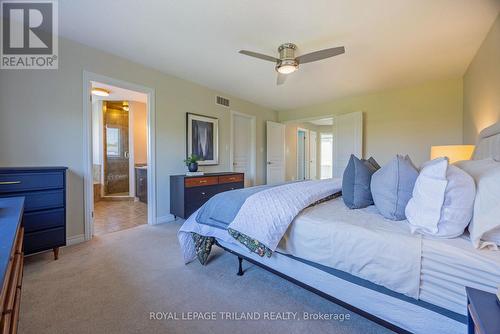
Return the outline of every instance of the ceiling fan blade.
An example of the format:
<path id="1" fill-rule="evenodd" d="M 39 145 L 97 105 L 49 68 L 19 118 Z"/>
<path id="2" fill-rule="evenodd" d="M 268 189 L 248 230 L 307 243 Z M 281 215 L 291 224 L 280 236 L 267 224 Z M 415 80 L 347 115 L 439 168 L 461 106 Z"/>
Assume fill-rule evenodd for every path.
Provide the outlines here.
<path id="1" fill-rule="evenodd" d="M 277 80 L 276 84 L 279 85 L 283 85 L 286 80 L 286 75 L 282 74 L 278 72 L 277 79 Z"/>
<path id="2" fill-rule="evenodd" d="M 279 61 L 279 59 L 274 57 L 262 54 L 255 52 L 244 50 L 240 50 L 239 53 L 242 54 L 253 57 L 269 61 L 274 62 L 276 62 L 275 63 Z"/>
<path id="3" fill-rule="evenodd" d="M 345 49 L 342 45 L 342 47 L 338 47 L 326 49 L 306 54 L 300 56 L 295 58 L 299 64 L 302 64 L 316 61 L 335 56 L 345 53 Z"/>

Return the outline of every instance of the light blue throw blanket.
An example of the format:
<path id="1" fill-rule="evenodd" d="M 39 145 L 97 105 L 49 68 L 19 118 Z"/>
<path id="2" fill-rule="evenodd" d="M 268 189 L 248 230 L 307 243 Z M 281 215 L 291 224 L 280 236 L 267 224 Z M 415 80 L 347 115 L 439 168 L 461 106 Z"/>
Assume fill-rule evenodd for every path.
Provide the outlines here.
<path id="1" fill-rule="evenodd" d="M 201 224 L 207 225 L 222 229 L 227 229 L 228 225 L 233 221 L 246 199 L 256 193 L 277 186 L 266 185 L 261 186 L 257 186 L 229 191 L 218 194 L 214 196 L 201 207 L 196 217 L 196 221 Z"/>

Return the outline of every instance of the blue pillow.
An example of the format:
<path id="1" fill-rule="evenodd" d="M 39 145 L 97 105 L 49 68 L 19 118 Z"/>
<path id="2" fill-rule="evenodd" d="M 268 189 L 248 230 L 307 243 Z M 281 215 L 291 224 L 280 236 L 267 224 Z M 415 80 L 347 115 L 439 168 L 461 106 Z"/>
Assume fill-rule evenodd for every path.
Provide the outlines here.
<path id="1" fill-rule="evenodd" d="M 374 172 L 380 167 L 372 157 L 368 160 L 360 160 L 352 154 L 343 175 L 342 186 L 342 198 L 347 207 L 354 209 L 363 208 L 373 204 L 373 201 L 370 188 L 371 178 Z"/>
<path id="2" fill-rule="evenodd" d="M 412 196 L 414 186 L 419 173 L 408 156 L 397 155 L 386 165 L 373 174 L 371 182 L 371 189 L 374 202 L 378 210 L 385 218 L 393 220 L 402 220 L 406 219 L 405 212 L 406 205 Z"/>

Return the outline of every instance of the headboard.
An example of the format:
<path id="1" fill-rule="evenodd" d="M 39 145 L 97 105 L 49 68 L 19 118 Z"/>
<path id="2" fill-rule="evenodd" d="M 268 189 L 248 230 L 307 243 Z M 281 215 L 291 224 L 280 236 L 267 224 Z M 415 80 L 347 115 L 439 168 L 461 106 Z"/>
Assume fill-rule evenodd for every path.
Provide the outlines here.
<path id="1" fill-rule="evenodd" d="M 497 161 L 500 161 L 500 121 L 482 130 L 479 135 L 473 155 L 473 160 L 485 159 L 490 157 Z"/>

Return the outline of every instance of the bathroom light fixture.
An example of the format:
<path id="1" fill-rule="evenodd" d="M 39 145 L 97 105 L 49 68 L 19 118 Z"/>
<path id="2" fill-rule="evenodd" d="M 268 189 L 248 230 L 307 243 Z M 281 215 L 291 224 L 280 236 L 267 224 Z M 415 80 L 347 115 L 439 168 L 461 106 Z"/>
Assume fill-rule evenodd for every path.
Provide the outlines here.
<path id="1" fill-rule="evenodd" d="M 109 96 L 110 92 L 110 91 L 103 88 L 93 87 L 91 91 L 92 94 L 98 96 L 105 97 Z"/>

